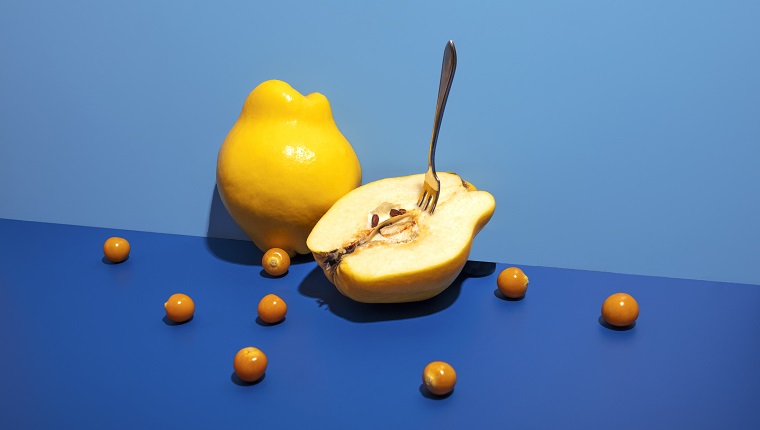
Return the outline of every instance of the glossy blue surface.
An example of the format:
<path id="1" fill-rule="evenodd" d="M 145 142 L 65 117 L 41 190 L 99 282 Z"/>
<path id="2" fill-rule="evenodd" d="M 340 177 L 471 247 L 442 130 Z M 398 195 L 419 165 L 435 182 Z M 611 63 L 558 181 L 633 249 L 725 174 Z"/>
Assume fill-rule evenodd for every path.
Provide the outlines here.
<path id="1" fill-rule="evenodd" d="M 337 124 L 353 146 L 363 166 L 364 182 L 425 171 L 443 48 L 449 38 L 456 42 L 459 63 L 441 129 L 436 162 L 439 171 L 452 171 L 495 196 L 498 205 L 493 219 L 473 246 L 473 258 L 521 264 L 760 284 L 760 202 L 758 198 L 760 146 L 760 54 L 760 2 L 753 0 L 575 0 L 463 2 L 458 0 L 359 2 L 350 0 L 306 1 L 219 0 L 212 2 L 135 0 L 129 1 L 3 1 L 0 12 L 0 217 L 5 218 L 203 236 L 244 238 L 220 205 L 214 189 L 217 151 L 251 90 L 264 79 L 284 79 L 302 93 L 321 92 L 330 99 Z"/>
<path id="2" fill-rule="evenodd" d="M 507 265 L 483 263 L 469 271 L 482 277 L 463 276 L 442 295 L 423 303 L 383 306 L 354 303 L 337 293 L 311 259 L 296 260 L 286 277 L 274 279 L 261 274 L 260 252 L 247 242 L 6 220 L 0 222 L 0 429 L 71 428 L 365 428 L 705 428 L 755 429 L 760 416 L 756 401 L 760 398 L 760 288 L 756 286 L 523 266 L 530 279 L 529 292 L 523 300 L 507 301 L 495 294 L 495 277 Z M 642 310 L 637 324 L 630 330 L 612 330 L 599 323 L 600 306 L 609 293 L 627 291 L 637 299 Z M 445 360 L 455 367 L 459 379 L 452 396 L 432 399 L 421 387 L 421 369 L 432 360 Z M 242 384 L 233 376 L 232 359 L 239 349 L 252 344 L 267 353 L 270 362 L 264 379 L 253 385 Z M 190 322 L 175 326 L 164 321 L 163 302 L 174 292 L 183 292 L 195 299 L 196 313 Z M 266 293 L 277 293 L 290 307 L 285 321 L 272 327 L 256 323 L 256 304 Z M 128 261 L 108 265 L 102 258 L 102 243 L 113 234 L 129 239 L 132 251 Z"/>

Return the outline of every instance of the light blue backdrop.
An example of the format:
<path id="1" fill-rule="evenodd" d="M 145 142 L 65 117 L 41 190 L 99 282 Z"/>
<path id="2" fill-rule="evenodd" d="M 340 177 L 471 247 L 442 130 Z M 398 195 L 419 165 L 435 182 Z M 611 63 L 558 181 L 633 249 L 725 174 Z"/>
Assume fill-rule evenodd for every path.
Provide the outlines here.
<path id="1" fill-rule="evenodd" d="M 247 93 L 264 79 L 283 79 L 303 93 L 318 91 L 330 98 L 337 124 L 355 148 L 363 167 L 364 181 L 424 171 L 444 42 L 450 38 L 457 44 L 459 63 L 439 139 L 437 167 L 456 172 L 497 198 L 495 217 L 474 243 L 472 259 L 760 284 L 760 168 L 760 1 L 573 1 L 437 2 L 268 1 L 135 1 L 127 2 L 79 1 L 5 1 L 0 8 L 0 217 L 192 235 L 243 238 L 215 197 L 215 164 L 218 148 L 239 112 Z"/>

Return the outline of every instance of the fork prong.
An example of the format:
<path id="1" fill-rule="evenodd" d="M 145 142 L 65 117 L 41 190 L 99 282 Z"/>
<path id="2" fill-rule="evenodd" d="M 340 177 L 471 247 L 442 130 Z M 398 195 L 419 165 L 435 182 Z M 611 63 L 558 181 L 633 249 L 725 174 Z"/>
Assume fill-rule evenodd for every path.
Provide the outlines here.
<path id="1" fill-rule="evenodd" d="M 430 209 L 431 207 L 431 203 L 433 202 L 435 195 L 434 193 L 429 193 L 431 194 L 427 194 L 424 204 L 423 210 L 427 211 L 432 212 Z"/>
<path id="2" fill-rule="evenodd" d="M 440 185 L 432 186 L 426 181 L 423 185 L 421 193 L 418 201 L 417 206 L 423 210 L 431 214 L 434 212 L 439 197 L 439 193 Z"/>
<path id="3" fill-rule="evenodd" d="M 425 190 L 424 188 L 419 198 L 417 205 L 418 207 L 422 208 L 425 201 L 425 199 L 428 195 L 426 188 Z"/>
<path id="4" fill-rule="evenodd" d="M 432 200 L 432 204 L 429 210 L 429 213 L 432 215 L 436 207 L 439 195 L 440 194 L 436 193 L 432 196 L 431 195 Z"/>

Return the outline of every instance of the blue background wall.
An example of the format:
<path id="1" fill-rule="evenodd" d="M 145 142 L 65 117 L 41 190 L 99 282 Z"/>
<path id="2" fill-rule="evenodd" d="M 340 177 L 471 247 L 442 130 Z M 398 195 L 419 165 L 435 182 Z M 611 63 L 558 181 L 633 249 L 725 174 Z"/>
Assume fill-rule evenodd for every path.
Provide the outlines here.
<path id="1" fill-rule="evenodd" d="M 0 7 L 0 217 L 192 235 L 243 238 L 215 196 L 215 165 L 217 150 L 239 112 L 247 93 L 265 79 L 283 79 L 303 93 L 321 92 L 331 100 L 336 121 L 362 161 L 365 181 L 424 171 L 444 42 L 451 38 L 457 45 L 459 64 L 439 140 L 437 167 L 456 172 L 496 197 L 498 211 L 474 244 L 472 259 L 760 284 L 760 200 L 757 189 L 760 184 L 760 1 L 649 1 L 365 2 L 139 1 L 125 2 L 73 1 L 5 1 Z"/>

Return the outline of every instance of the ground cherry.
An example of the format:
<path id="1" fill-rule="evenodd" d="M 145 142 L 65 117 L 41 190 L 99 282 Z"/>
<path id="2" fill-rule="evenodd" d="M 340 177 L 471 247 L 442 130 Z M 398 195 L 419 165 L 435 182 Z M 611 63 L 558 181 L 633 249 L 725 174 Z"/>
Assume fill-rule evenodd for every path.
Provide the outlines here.
<path id="1" fill-rule="evenodd" d="M 287 252 L 279 248 L 271 248 L 263 255 L 262 262 L 262 266 L 266 273 L 273 276 L 280 276 L 286 273 L 290 265 L 290 258 Z"/>
<path id="2" fill-rule="evenodd" d="M 448 394 L 453 390 L 456 383 L 456 373 L 451 365 L 445 362 L 439 361 L 435 361 L 430 363 L 424 368 L 422 376 L 423 383 L 429 392 L 435 395 L 442 396 Z"/>
<path id="3" fill-rule="evenodd" d="M 185 294 L 178 293 L 171 295 L 164 305 L 166 312 L 166 316 L 172 321 L 179 323 L 187 321 L 193 316 L 195 308 L 193 300 Z"/>
<path id="4" fill-rule="evenodd" d="M 525 295 L 529 281 L 527 277 L 520 268 L 514 267 L 509 267 L 501 272 L 498 276 L 497 281 L 497 286 L 500 292 L 505 296 L 509 298 L 519 298 Z"/>
<path id="5" fill-rule="evenodd" d="M 262 321 L 271 324 L 277 323 L 283 320 L 287 312 L 287 306 L 283 299 L 274 294 L 269 294 L 262 298 L 258 305 L 258 314 Z"/>
<path id="6" fill-rule="evenodd" d="M 625 327 L 634 323 L 638 317 L 639 313 L 639 308 L 638 304 L 634 298 L 628 294 L 624 293 L 615 293 L 608 297 L 604 302 L 602 306 L 602 317 L 608 324 L 619 327 Z"/>
<path id="7" fill-rule="evenodd" d="M 248 346 L 238 351 L 234 358 L 233 366 L 235 373 L 242 381 L 249 382 L 257 382 L 264 374 L 268 364 L 268 360 L 266 355 L 262 351 L 257 348 Z"/>
<path id="8" fill-rule="evenodd" d="M 119 237 L 111 237 L 105 241 L 103 249 L 105 257 L 110 261 L 114 263 L 119 263 L 124 261 L 128 258 L 130 251 L 130 244 L 126 239 Z"/>

